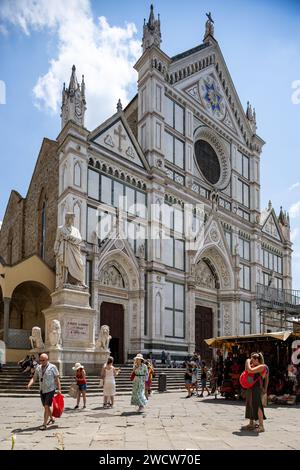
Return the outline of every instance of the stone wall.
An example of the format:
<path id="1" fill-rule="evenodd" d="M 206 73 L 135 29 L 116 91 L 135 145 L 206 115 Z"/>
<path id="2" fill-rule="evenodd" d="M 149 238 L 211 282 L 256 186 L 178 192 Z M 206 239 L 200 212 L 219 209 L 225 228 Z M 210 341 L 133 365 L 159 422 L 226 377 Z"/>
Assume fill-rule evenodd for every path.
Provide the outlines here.
<path id="1" fill-rule="evenodd" d="M 20 195 L 20 194 L 13 190 L 11 193 L 0 232 L 0 255 L 6 264 L 14 264 L 18 262 L 22 259 L 22 242 L 23 222 L 24 200 Z"/>
<path id="2" fill-rule="evenodd" d="M 44 139 L 40 153 L 32 178 L 25 203 L 24 257 L 28 257 L 34 254 L 40 255 L 41 210 L 43 201 L 46 201 L 46 222 L 45 261 L 51 268 L 55 268 L 55 261 L 53 249 L 56 234 L 57 222 L 58 177 L 58 165 L 57 142 L 48 139 Z"/>
<path id="3" fill-rule="evenodd" d="M 26 199 L 23 199 L 16 191 L 12 191 L 8 204 L 0 233 L 0 255 L 7 264 L 15 264 L 26 258 L 35 254 L 40 255 L 41 211 L 41 202 L 46 201 L 46 230 L 45 253 L 44 261 L 53 269 L 55 266 L 55 259 L 53 249 L 56 234 L 57 222 L 58 176 L 58 165 L 57 142 L 48 139 L 44 139 L 27 194 Z M 10 249 L 10 242 L 13 247 Z"/>

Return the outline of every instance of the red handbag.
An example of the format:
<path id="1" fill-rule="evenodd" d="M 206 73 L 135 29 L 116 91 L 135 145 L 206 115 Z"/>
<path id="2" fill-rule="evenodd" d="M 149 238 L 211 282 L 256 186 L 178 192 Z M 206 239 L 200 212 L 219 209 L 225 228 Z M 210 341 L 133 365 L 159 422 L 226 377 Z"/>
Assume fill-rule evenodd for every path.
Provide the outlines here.
<path id="1" fill-rule="evenodd" d="M 259 376 L 255 381 L 254 378 L 254 374 L 246 370 L 244 371 L 243 371 L 239 378 L 240 384 L 244 389 L 248 389 L 252 388 L 257 381 L 261 379 L 260 378 Z"/>
<path id="2" fill-rule="evenodd" d="M 130 380 L 133 381 L 136 375 L 134 371 L 133 371 L 130 376 Z"/>
<path id="3" fill-rule="evenodd" d="M 62 417 L 61 416 L 64 410 L 64 398 L 62 394 L 60 393 L 59 393 L 53 397 L 53 403 L 52 401 L 53 407 L 52 416 L 56 418 Z"/>

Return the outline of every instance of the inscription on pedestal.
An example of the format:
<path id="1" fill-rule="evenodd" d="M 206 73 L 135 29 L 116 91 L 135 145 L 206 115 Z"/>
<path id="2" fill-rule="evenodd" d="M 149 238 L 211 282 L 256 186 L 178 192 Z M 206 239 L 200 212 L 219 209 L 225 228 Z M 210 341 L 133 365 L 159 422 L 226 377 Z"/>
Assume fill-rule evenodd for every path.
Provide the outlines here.
<path id="1" fill-rule="evenodd" d="M 89 324 L 88 322 L 78 321 L 71 319 L 73 320 L 67 320 L 65 326 L 65 339 L 70 340 L 88 340 L 89 338 Z"/>

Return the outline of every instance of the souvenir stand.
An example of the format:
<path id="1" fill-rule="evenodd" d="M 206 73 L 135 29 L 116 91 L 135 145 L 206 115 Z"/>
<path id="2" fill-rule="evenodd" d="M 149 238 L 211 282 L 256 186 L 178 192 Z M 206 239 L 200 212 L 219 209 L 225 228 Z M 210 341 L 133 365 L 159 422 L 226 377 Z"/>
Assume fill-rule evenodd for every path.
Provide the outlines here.
<path id="1" fill-rule="evenodd" d="M 243 391 L 240 386 L 239 381 L 239 377 L 245 366 L 245 362 L 252 352 L 263 352 L 265 362 L 269 368 L 268 403 L 293 404 L 300 399 L 300 332 L 281 331 L 269 333 L 240 336 L 210 338 L 205 340 L 208 346 L 217 350 L 215 366 L 218 370 L 220 385 L 220 391 L 225 398 L 230 398 L 243 397 Z M 220 381 L 220 368 L 222 368 L 222 378 Z"/>

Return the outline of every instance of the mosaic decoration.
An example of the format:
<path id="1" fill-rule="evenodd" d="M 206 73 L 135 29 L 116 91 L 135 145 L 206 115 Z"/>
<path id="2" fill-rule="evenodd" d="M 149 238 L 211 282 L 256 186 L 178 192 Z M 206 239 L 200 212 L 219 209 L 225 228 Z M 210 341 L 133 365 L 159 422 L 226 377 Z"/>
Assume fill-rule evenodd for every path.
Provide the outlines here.
<path id="1" fill-rule="evenodd" d="M 204 78 L 200 79 L 200 90 L 202 99 L 206 107 L 213 115 L 219 119 L 223 119 L 225 115 L 225 104 L 224 99 L 216 80 L 212 75 L 208 75 Z"/>

